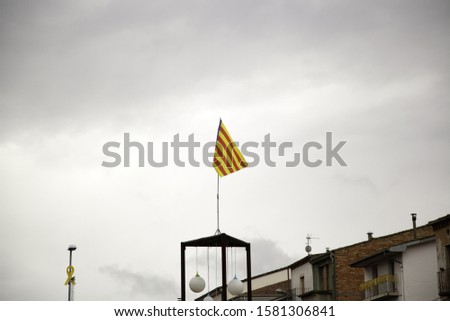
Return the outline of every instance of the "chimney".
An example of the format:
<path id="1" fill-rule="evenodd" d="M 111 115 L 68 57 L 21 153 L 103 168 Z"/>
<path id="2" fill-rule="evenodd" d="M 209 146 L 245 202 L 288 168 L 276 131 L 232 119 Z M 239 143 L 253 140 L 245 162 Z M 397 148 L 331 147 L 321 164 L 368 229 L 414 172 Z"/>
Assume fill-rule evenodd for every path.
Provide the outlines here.
<path id="1" fill-rule="evenodd" d="M 369 232 L 367 233 L 368 239 L 369 241 L 373 239 L 373 232 Z"/>
<path id="2" fill-rule="evenodd" d="M 417 238 L 416 223 L 417 215 L 416 213 L 412 213 L 411 216 L 412 216 L 413 230 L 413 234 L 415 240 Z"/>

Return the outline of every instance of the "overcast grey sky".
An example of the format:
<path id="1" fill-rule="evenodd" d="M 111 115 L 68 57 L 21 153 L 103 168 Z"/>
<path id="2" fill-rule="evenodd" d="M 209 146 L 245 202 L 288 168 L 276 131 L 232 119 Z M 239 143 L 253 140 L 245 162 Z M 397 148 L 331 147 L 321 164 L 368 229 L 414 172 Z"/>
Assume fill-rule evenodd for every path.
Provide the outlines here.
<path id="1" fill-rule="evenodd" d="M 277 167 L 267 167 L 264 162 L 221 179 L 221 231 L 252 243 L 254 275 L 284 266 L 304 256 L 305 236 L 313 234 L 313 253 L 365 240 L 368 230 L 379 236 L 410 228 L 410 213 L 417 212 L 420 226 L 450 212 L 450 112 L 449 108 L 450 6 L 449 0 L 329 1 L 137 1 L 49 1 L 0 1 L 0 300 L 66 300 L 65 283 L 69 243 L 79 246 L 74 255 L 77 300 L 176 300 L 180 295 L 180 242 L 214 234 L 216 227 L 216 172 L 207 166 L 176 168 L 172 158 L 166 168 L 142 167 L 102 167 L 104 143 L 111 141 L 122 142 L 126 131 L 135 142 L 154 142 L 156 152 L 178 132 L 184 141 L 192 132 L 199 143 L 214 141 L 220 116 L 235 140 L 261 142 L 269 132 L 274 142 L 293 142 L 297 152 L 309 140 L 325 144 L 325 132 L 333 132 L 334 141 L 348 141 L 340 151 L 348 166 L 285 167 L 286 158 L 276 157 Z M 188 252 L 188 279 L 195 274 L 195 251 Z M 206 251 L 199 250 L 199 272 L 206 278 Z M 216 287 L 211 266 L 211 288 Z"/>

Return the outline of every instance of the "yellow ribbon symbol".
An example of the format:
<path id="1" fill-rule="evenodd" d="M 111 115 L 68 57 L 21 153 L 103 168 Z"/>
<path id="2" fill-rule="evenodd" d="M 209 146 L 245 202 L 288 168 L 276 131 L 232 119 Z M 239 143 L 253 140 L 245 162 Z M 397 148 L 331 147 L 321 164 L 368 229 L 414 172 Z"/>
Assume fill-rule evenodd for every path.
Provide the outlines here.
<path id="1" fill-rule="evenodd" d="M 74 285 L 75 283 L 74 278 L 72 278 L 73 275 L 75 270 L 73 266 L 68 266 L 66 270 L 66 272 L 68 276 L 67 281 L 66 279 L 65 285 L 68 285 L 69 282 L 73 284 Z"/>

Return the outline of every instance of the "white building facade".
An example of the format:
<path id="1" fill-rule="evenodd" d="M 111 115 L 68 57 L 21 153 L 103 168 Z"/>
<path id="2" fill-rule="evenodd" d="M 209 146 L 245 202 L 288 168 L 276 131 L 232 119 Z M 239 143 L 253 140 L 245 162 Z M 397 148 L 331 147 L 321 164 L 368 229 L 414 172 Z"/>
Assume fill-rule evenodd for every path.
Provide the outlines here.
<path id="1" fill-rule="evenodd" d="M 365 282 L 361 284 L 360 289 L 365 292 L 365 300 L 401 300 L 416 301 L 435 300 L 439 299 L 439 290 L 436 280 L 437 266 L 435 237 L 429 237 L 424 239 L 416 240 L 396 246 L 392 247 L 374 255 L 363 259 L 352 264 L 353 267 L 363 267 L 365 270 Z"/>

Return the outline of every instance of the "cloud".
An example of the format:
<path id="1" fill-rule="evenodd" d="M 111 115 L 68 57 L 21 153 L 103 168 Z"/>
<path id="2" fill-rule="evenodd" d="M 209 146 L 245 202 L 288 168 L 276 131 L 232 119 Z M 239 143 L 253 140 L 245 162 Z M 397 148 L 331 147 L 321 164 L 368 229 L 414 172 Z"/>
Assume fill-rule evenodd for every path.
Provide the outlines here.
<path id="1" fill-rule="evenodd" d="M 165 300 L 174 301 L 179 295 L 177 289 L 178 287 L 172 279 L 154 275 L 150 275 L 132 271 L 124 268 L 121 268 L 116 265 L 107 265 L 99 268 L 101 273 L 109 275 L 114 281 L 118 283 L 121 290 L 120 300 Z"/>
<path id="2" fill-rule="evenodd" d="M 381 234 L 404 228 L 402 213 L 419 212 L 424 222 L 448 211 L 450 112 L 448 105 L 450 36 L 450 4 L 448 0 L 326 1 L 240 1 L 106 0 L 102 1 L 6 0 L 0 3 L 0 184 L 0 252 L 9 264 L 0 264 L 0 278 L 7 281 L 0 298 L 64 299 L 66 290 L 57 281 L 53 290 L 44 284 L 56 274 L 51 266 L 65 266 L 53 258 L 60 248 L 73 242 L 79 245 L 77 268 L 80 273 L 78 299 L 176 299 L 179 274 L 179 242 L 203 230 L 215 232 L 215 175 L 213 169 L 170 166 L 166 168 L 102 168 L 102 145 L 109 141 L 123 142 L 123 133 L 130 132 L 134 141 L 161 143 L 177 133 L 184 137 L 193 132 L 203 142 L 214 140 L 218 118 L 222 116 L 235 140 L 260 142 L 267 132 L 276 140 L 292 141 L 297 148 L 311 140 L 323 141 L 325 131 L 333 131 L 333 138 L 348 141 L 342 153 L 349 167 L 287 168 L 280 161 L 275 169 L 262 164 L 221 182 L 221 228 L 252 242 L 253 274 L 263 273 L 291 263 L 304 253 L 304 237 L 308 232 L 322 237 L 313 244 L 314 249 L 340 246 L 356 240 L 368 230 Z M 34 278 L 28 271 L 29 242 L 39 245 L 39 261 L 49 277 Z M 166 260 L 147 260 L 139 246 L 144 236 L 147 253 Z M 188 278 L 194 275 L 195 257 L 192 252 L 188 258 Z M 203 276 L 207 275 L 204 250 L 198 265 Z M 34 292 L 22 290 L 19 284 L 31 284 Z M 170 245 L 160 247 L 161 239 L 171 240 Z M 44 286 L 33 286 L 36 278 Z M 246 256 L 238 251 L 238 261 Z"/>
<path id="3" fill-rule="evenodd" d="M 400 1 L 383 5 L 354 2 L 342 6 L 321 1 L 309 2 L 274 1 L 260 3 L 235 1 L 191 2 L 176 1 L 164 2 L 107 1 L 95 6 L 86 1 L 76 5 L 72 2 L 52 1 L 36 4 L 32 1 L 22 2 L 12 1 L 3 5 L 0 22 L 0 36 L 5 45 L 0 57 L 1 76 L 0 81 L 0 138 L 25 130 L 53 133 L 70 129 L 83 130 L 87 127 L 100 127 L 115 124 L 136 125 L 135 114 L 147 120 L 147 126 L 155 126 L 159 121 L 172 118 L 188 105 L 198 112 L 202 99 L 210 97 L 209 111 L 219 105 L 238 106 L 242 109 L 278 97 L 272 104 L 278 104 L 283 97 L 294 97 L 309 90 L 325 89 L 337 84 L 350 84 L 348 90 L 359 90 L 355 84 L 384 86 L 424 74 L 439 75 L 443 66 L 448 66 L 447 54 L 450 45 L 444 36 L 448 26 L 444 17 L 448 4 L 435 1 L 432 7 L 417 1 L 413 6 Z"/>
<path id="4" fill-rule="evenodd" d="M 248 241 L 251 243 L 252 259 L 252 275 L 257 275 L 263 273 L 268 272 L 274 269 L 280 268 L 294 262 L 298 258 L 293 258 L 288 255 L 282 248 L 280 248 L 276 241 L 268 239 L 262 238 L 254 239 Z"/>

